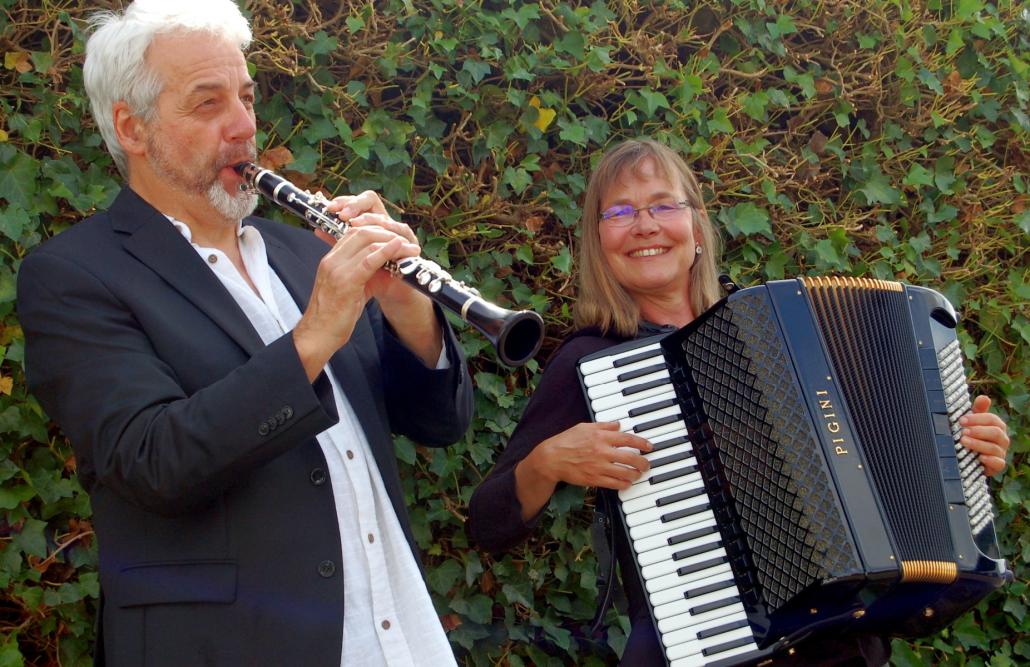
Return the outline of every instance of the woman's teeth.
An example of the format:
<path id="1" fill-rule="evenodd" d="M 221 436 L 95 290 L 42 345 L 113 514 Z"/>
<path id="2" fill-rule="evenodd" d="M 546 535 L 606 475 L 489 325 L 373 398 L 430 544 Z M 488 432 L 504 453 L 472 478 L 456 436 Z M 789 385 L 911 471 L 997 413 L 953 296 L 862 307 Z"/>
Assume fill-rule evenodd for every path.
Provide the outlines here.
<path id="1" fill-rule="evenodd" d="M 630 253 L 630 257 L 640 257 L 653 256 L 663 254 L 667 251 L 663 248 L 647 248 L 645 249 L 637 250 Z"/>

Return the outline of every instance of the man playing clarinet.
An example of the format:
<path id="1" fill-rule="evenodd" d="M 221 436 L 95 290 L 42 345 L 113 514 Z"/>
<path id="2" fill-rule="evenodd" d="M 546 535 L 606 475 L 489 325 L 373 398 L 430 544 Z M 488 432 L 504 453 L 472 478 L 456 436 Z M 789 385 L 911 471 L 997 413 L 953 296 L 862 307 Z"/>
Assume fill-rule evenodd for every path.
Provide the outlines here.
<path id="1" fill-rule="evenodd" d="M 471 418 L 471 388 L 464 360 L 446 323 L 432 301 L 380 268 L 421 251 L 410 228 L 390 217 L 376 193 L 337 197 L 327 208 L 350 222 L 349 231 L 332 247 L 307 231 L 249 216 L 257 203 L 232 167 L 255 158 L 255 88 L 242 53 L 252 38 L 248 24 L 232 0 L 136 0 L 123 12 L 96 16 L 83 73 L 96 122 L 127 184 L 110 208 L 74 226 L 29 255 L 20 268 L 18 294 L 29 386 L 74 446 L 80 477 L 91 498 L 100 552 L 101 607 L 96 654 L 98 665 L 447 665 L 455 661 L 424 583 L 405 509 L 390 433 L 402 433 L 428 445 L 443 446 L 461 437 Z"/>

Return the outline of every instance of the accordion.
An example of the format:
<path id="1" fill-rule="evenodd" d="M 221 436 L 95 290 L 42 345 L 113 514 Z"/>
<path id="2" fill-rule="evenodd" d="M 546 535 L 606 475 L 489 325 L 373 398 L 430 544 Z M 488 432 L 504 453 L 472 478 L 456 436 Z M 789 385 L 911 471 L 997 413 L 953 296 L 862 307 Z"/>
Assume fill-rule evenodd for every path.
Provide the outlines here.
<path id="1" fill-rule="evenodd" d="M 619 421 L 621 429 L 649 439 L 651 469 L 618 497 L 619 512 L 669 665 L 754 664 L 778 655 L 817 631 L 855 631 L 915 637 L 938 631 L 1012 577 L 999 553 L 988 486 L 978 458 L 959 444 L 959 418 L 971 409 L 952 305 L 936 291 L 889 281 L 840 278 L 802 278 L 735 291 L 678 332 L 608 348 L 578 361 L 580 378 L 594 421 Z"/>

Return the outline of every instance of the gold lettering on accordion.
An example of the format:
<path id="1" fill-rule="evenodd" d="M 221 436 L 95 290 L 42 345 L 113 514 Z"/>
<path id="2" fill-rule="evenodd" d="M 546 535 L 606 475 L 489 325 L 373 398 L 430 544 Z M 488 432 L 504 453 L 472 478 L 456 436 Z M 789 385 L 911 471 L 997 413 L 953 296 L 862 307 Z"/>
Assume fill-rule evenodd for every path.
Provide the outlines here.
<path id="1" fill-rule="evenodd" d="M 841 425 L 837 418 L 836 410 L 827 390 L 817 390 L 816 393 L 819 407 L 824 426 L 831 435 L 838 435 L 841 430 Z M 840 437 L 831 438 L 835 454 L 839 456 L 845 456 L 849 454 L 848 448 L 844 438 Z"/>

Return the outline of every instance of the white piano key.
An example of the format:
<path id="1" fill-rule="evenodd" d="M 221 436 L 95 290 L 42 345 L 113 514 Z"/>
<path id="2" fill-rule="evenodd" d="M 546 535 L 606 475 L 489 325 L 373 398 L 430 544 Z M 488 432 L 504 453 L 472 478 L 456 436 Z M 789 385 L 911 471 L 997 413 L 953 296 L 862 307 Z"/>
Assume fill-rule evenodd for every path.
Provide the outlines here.
<path id="1" fill-rule="evenodd" d="M 657 520 L 630 527 L 629 531 L 631 539 L 635 542 L 651 536 L 663 534 L 670 530 L 680 529 L 703 524 L 713 524 L 715 520 L 713 511 L 709 509 L 702 512 L 665 522 Z"/>
<path id="2" fill-rule="evenodd" d="M 669 546 L 669 540 L 682 535 L 687 535 L 700 530 L 716 529 L 711 532 L 718 532 L 714 516 L 711 510 L 707 510 L 704 517 L 690 525 L 672 527 L 659 533 L 631 541 L 634 550 L 639 556 L 652 550 Z"/>
<path id="3" fill-rule="evenodd" d="M 747 615 L 743 610 L 723 617 L 708 619 L 685 628 L 667 633 L 661 637 L 661 641 L 667 649 L 666 654 L 669 659 L 677 658 L 698 652 L 707 645 L 717 645 L 725 641 L 724 637 L 741 629 L 747 629 L 747 635 L 753 635 L 749 625 L 734 629 L 706 638 L 699 638 L 698 634 L 705 631 L 710 631 L 726 625 L 749 621 Z M 674 647 L 676 651 L 671 651 Z"/>
<path id="4" fill-rule="evenodd" d="M 662 492 L 639 495 L 635 498 L 631 498 L 622 502 L 623 511 L 628 515 L 651 509 L 660 510 L 676 505 L 678 503 L 670 503 L 660 507 L 655 504 L 659 501 L 683 493 L 697 493 L 692 497 L 684 500 L 697 500 L 691 506 L 709 501 L 708 497 L 704 490 L 703 482 L 699 475 L 692 479 L 675 487 Z"/>
<path id="5" fill-rule="evenodd" d="M 701 582 L 714 578 L 721 579 L 732 578 L 732 568 L 727 562 L 722 564 L 683 576 L 677 576 L 675 585 L 648 592 L 648 598 L 654 608 L 682 599 L 685 591 Z M 665 576 L 664 581 L 673 581 L 670 574 Z M 733 594 L 727 597 L 732 597 L 737 593 L 735 588 Z M 661 582 L 655 580 L 656 584 Z"/>
<path id="6" fill-rule="evenodd" d="M 679 569 L 697 564 L 704 563 L 713 559 L 727 557 L 726 551 L 719 543 L 721 537 L 696 546 L 710 546 L 711 549 L 675 561 L 671 559 L 659 561 L 641 568 L 641 574 L 645 581 L 645 589 L 649 592 L 654 592 L 678 585 L 683 581 L 692 578 L 677 574 Z"/>
<path id="7" fill-rule="evenodd" d="M 624 366 L 602 370 L 583 376 L 583 383 L 587 388 L 612 382 L 618 382 L 628 385 L 637 382 L 637 378 L 626 379 L 626 376 L 652 367 L 656 372 L 664 367 L 664 358 L 660 355 L 628 364 Z"/>
<path id="8" fill-rule="evenodd" d="M 595 413 L 613 409 L 631 402 L 641 402 L 647 400 L 656 400 L 655 396 L 676 395 L 676 391 L 671 384 L 667 383 L 629 394 L 622 394 L 624 387 L 604 385 L 597 387 L 591 387 L 588 392 L 590 400 L 590 407 Z M 648 378 L 641 378 L 643 382 Z M 655 380 L 661 380 L 656 376 Z"/>
<path id="9" fill-rule="evenodd" d="M 701 667 L 728 658 L 754 651 L 758 649 L 756 644 L 752 643 L 747 645 L 709 656 L 698 655 L 676 660 L 670 662 L 670 667 Z"/>
<path id="10" fill-rule="evenodd" d="M 636 418 L 641 418 L 660 411 L 650 407 L 669 401 L 675 402 L 675 391 L 666 386 L 665 391 L 656 396 L 652 397 L 630 399 L 604 410 L 598 410 L 594 405 L 595 421 L 604 422 L 619 421 L 629 418 L 630 413 L 635 410 L 642 412 Z M 675 412 L 681 412 L 677 403 Z"/>
<path id="11" fill-rule="evenodd" d="M 646 392 L 655 390 L 668 389 L 670 385 L 668 370 L 662 369 L 636 379 L 630 383 L 611 382 L 589 387 L 587 391 L 587 396 L 595 410 L 608 407 L 607 403 L 614 403 L 642 398 Z M 664 381 L 657 386 L 627 394 L 623 393 L 628 389 L 658 381 Z"/>
<path id="12" fill-rule="evenodd" d="M 743 603 L 735 600 L 725 605 L 706 607 L 712 603 L 718 603 L 731 600 L 738 595 L 736 589 L 731 587 L 714 592 L 707 595 L 689 599 L 683 598 L 661 606 L 663 617 L 657 621 L 659 635 L 663 636 L 675 630 L 690 627 L 694 624 L 715 618 L 723 618 L 744 611 Z M 704 610 L 697 613 L 690 610 L 699 608 Z"/>
<path id="13" fill-rule="evenodd" d="M 671 562 L 675 554 L 695 547 L 720 541 L 721 535 L 715 526 L 702 526 L 690 531 L 678 531 L 677 534 L 688 534 L 692 532 L 699 533 L 696 537 L 671 545 L 666 542 L 660 547 L 637 553 L 637 562 L 642 567 L 662 562 Z"/>
<path id="14" fill-rule="evenodd" d="M 676 490 L 679 486 L 691 483 L 694 478 L 701 482 L 699 473 L 695 472 L 682 475 L 654 484 L 649 481 L 656 469 L 651 469 L 628 489 L 619 491 L 619 498 L 624 503 L 642 497 L 658 494 L 667 494 Z M 696 460 L 692 458 L 677 462 L 675 466 L 664 466 L 658 470 L 663 473 L 669 473 L 696 465 Z"/>
<path id="15" fill-rule="evenodd" d="M 704 576 L 699 577 L 682 577 L 677 573 L 665 574 L 643 583 L 649 598 L 654 595 L 659 599 L 671 602 L 682 600 L 685 594 L 689 592 L 696 595 L 697 590 L 730 580 L 731 576 L 720 574 L 713 567 L 710 571 L 706 571 Z M 671 589 L 676 590 L 676 596 L 671 599 L 666 595 L 655 595 L 663 591 L 667 591 Z M 734 585 L 732 592 L 715 598 L 722 600 L 736 595 Z M 713 559 L 726 554 L 712 554 Z M 683 581 L 687 578 L 691 580 L 684 585 Z M 659 606 L 652 603 L 653 608 Z"/>
<path id="16" fill-rule="evenodd" d="M 758 647 L 753 640 L 753 634 L 749 626 L 731 630 L 715 637 L 698 640 L 689 644 L 682 644 L 666 650 L 666 655 L 669 660 L 687 660 L 695 658 L 703 660 L 702 665 L 720 660 L 725 656 L 730 655 L 730 651 L 722 652 L 712 655 L 705 655 L 704 651 L 736 640 L 751 639 L 746 646 L 751 646 L 746 650 L 754 650 Z"/>
<path id="17" fill-rule="evenodd" d="M 663 516 L 667 516 L 681 510 L 695 509 L 702 505 L 708 503 L 708 497 L 703 494 L 698 496 L 675 502 L 663 507 L 655 507 L 645 508 L 625 515 L 626 523 L 630 528 L 653 521 L 660 522 Z M 663 523 L 669 523 L 672 519 Z"/>
<path id="18" fill-rule="evenodd" d="M 674 571 L 669 573 L 657 576 L 645 582 L 645 588 L 649 595 L 655 593 L 675 588 L 678 592 L 679 598 L 687 590 L 703 584 L 714 583 L 714 581 L 696 580 L 685 586 L 680 585 L 682 577 Z M 725 556 L 725 552 L 712 552 L 708 558 L 713 558 Z M 704 562 L 704 558 L 694 559 L 694 562 Z"/>
<path id="19" fill-rule="evenodd" d="M 599 371 L 612 368 L 616 360 L 648 352 L 656 352 L 660 357 L 661 351 L 659 342 L 655 342 L 650 344 L 644 345 L 611 355 L 585 362 L 579 364 L 580 372 L 584 375 L 593 374 Z"/>

